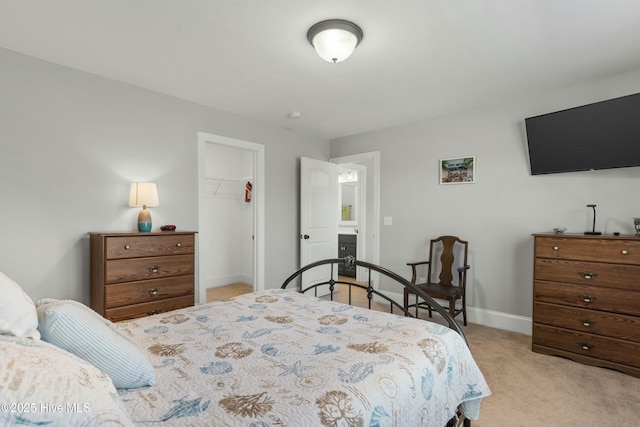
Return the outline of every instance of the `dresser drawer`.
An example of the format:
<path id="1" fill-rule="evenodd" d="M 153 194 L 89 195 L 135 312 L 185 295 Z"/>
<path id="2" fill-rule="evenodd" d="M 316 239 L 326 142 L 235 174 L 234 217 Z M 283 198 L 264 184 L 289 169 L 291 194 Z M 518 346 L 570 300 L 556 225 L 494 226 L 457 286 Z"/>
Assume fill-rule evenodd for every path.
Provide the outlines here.
<path id="1" fill-rule="evenodd" d="M 162 300 L 109 309 L 105 310 L 105 317 L 114 322 L 123 320 L 143 317 L 155 314 L 162 313 L 182 308 L 193 306 L 194 302 L 194 296 L 185 296 L 176 298 Z"/>
<path id="2" fill-rule="evenodd" d="M 150 280 L 105 285 L 105 309 L 140 303 L 189 295 L 193 295 L 194 281 L 194 275 L 181 276 Z"/>
<path id="3" fill-rule="evenodd" d="M 537 257 L 568 260 L 591 261 L 624 264 L 640 264 L 640 240 L 626 240 L 622 239 L 616 240 L 581 238 L 543 237 L 536 237 L 535 242 L 535 256 Z"/>
<path id="4" fill-rule="evenodd" d="M 534 279 L 541 280 L 599 286 L 623 289 L 636 290 L 640 290 L 640 265 L 626 265 L 603 263 L 572 261 L 538 258 L 535 260 Z"/>
<path id="5" fill-rule="evenodd" d="M 105 262 L 105 283 L 108 284 L 151 279 L 182 275 L 194 274 L 194 254 L 189 255 L 160 256 L 156 257 L 110 260 Z"/>
<path id="6" fill-rule="evenodd" d="M 117 259 L 182 254 L 194 254 L 194 238 L 192 234 L 170 234 L 168 235 L 119 236 L 108 236 L 105 240 L 105 259 Z"/>
<path id="7" fill-rule="evenodd" d="M 549 282 L 545 282 L 536 280 L 534 283 L 534 302 L 543 302 L 603 311 L 607 311 L 636 316 L 640 315 L 640 291 L 631 291 L 580 285 Z"/>
<path id="8" fill-rule="evenodd" d="M 538 345 L 555 348 L 577 354 L 606 360 L 612 362 L 635 366 L 640 366 L 640 344 L 596 335 L 536 324 L 534 324 L 533 331 L 533 344 Z"/>
<path id="9" fill-rule="evenodd" d="M 614 338 L 633 341 L 640 344 L 640 318 L 636 317 L 587 309 L 536 302 L 534 304 L 534 318 L 536 323 L 565 328 L 588 333 L 607 336 Z"/>

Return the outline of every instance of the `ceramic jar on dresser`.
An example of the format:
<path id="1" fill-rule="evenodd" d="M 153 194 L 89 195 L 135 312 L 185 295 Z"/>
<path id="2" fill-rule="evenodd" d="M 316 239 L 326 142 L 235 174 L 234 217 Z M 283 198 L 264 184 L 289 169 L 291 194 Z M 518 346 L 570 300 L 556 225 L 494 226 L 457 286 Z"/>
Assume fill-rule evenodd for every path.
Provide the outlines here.
<path id="1" fill-rule="evenodd" d="M 136 318 L 194 305 L 195 232 L 172 232 L 90 233 L 90 260 L 91 293 L 90 300 L 91 308 L 108 319 L 115 321 Z"/>
<path id="2" fill-rule="evenodd" d="M 533 334 L 532 348 L 535 352 L 566 357 L 581 363 L 615 369 L 640 378 L 640 238 L 633 236 L 599 236 L 571 234 L 534 234 Z"/>

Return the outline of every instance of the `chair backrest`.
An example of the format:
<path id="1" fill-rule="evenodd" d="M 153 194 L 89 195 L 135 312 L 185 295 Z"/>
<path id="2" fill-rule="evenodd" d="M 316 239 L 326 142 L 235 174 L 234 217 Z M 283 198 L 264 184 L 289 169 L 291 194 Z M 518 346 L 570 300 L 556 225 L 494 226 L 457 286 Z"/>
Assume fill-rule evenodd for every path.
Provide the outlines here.
<path id="1" fill-rule="evenodd" d="M 460 239 L 456 236 L 441 236 L 430 241 L 428 272 L 429 281 L 433 278 L 432 274 L 436 274 L 439 270 L 439 283 L 448 286 L 453 286 L 454 272 L 460 267 L 467 266 L 468 242 Z M 458 286 L 463 286 L 466 273 L 461 276 L 463 279 L 463 283 L 457 283 Z M 440 263 L 437 262 L 437 258 L 440 253 Z"/>

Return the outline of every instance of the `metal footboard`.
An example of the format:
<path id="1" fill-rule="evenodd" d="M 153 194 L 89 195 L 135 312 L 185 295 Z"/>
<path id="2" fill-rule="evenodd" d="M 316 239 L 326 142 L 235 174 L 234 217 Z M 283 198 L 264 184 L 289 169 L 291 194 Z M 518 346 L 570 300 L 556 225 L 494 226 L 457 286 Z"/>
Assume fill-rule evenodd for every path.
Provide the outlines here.
<path id="1" fill-rule="evenodd" d="M 352 306 L 352 287 L 366 290 L 368 302 L 368 307 L 370 310 L 374 296 L 385 301 L 389 304 L 391 314 L 395 309 L 410 317 L 416 317 L 408 309 L 383 293 L 373 288 L 372 283 L 372 273 L 376 272 L 396 282 L 402 286 L 402 292 L 406 287 L 422 298 L 445 319 L 449 326 L 464 338 L 466 343 L 466 337 L 460 326 L 443 307 L 427 294 L 408 280 L 387 269 L 377 265 L 357 260 L 351 256 L 343 258 L 326 259 L 314 262 L 303 267 L 296 271 L 283 282 L 281 288 L 285 289 L 296 280 L 297 290 L 303 294 L 313 290 L 316 297 L 318 288 L 322 286 L 329 286 L 330 297 L 332 301 L 337 284 L 348 285 L 348 304 Z M 337 275 L 338 264 L 343 264 L 349 267 L 358 267 L 367 269 L 368 282 L 358 283 L 334 279 Z M 323 265 L 330 265 L 329 279 L 310 285 L 302 290 L 302 274 L 312 269 Z"/>

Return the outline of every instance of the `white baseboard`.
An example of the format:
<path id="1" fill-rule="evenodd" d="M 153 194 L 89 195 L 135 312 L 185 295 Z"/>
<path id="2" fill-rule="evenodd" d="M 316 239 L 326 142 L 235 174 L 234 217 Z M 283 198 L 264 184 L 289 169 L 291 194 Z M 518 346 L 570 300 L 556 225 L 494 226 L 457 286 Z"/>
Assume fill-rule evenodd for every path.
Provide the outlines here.
<path id="1" fill-rule="evenodd" d="M 527 335 L 532 335 L 532 319 L 529 317 L 522 316 L 473 307 L 467 306 L 467 318 L 468 322 Z"/>
<path id="2" fill-rule="evenodd" d="M 467 322 L 495 328 L 523 334 L 528 335 L 532 335 L 532 319 L 528 317 L 473 307 L 467 305 Z M 402 294 L 389 292 L 384 291 L 385 294 L 403 306 L 404 297 Z M 455 320 L 462 324 L 461 315 L 458 315 Z M 436 313 L 435 315 L 440 315 Z"/>
<path id="3" fill-rule="evenodd" d="M 241 277 L 240 282 L 243 283 L 253 286 L 255 289 L 254 279 L 252 274 L 241 274 L 240 277 Z"/>

